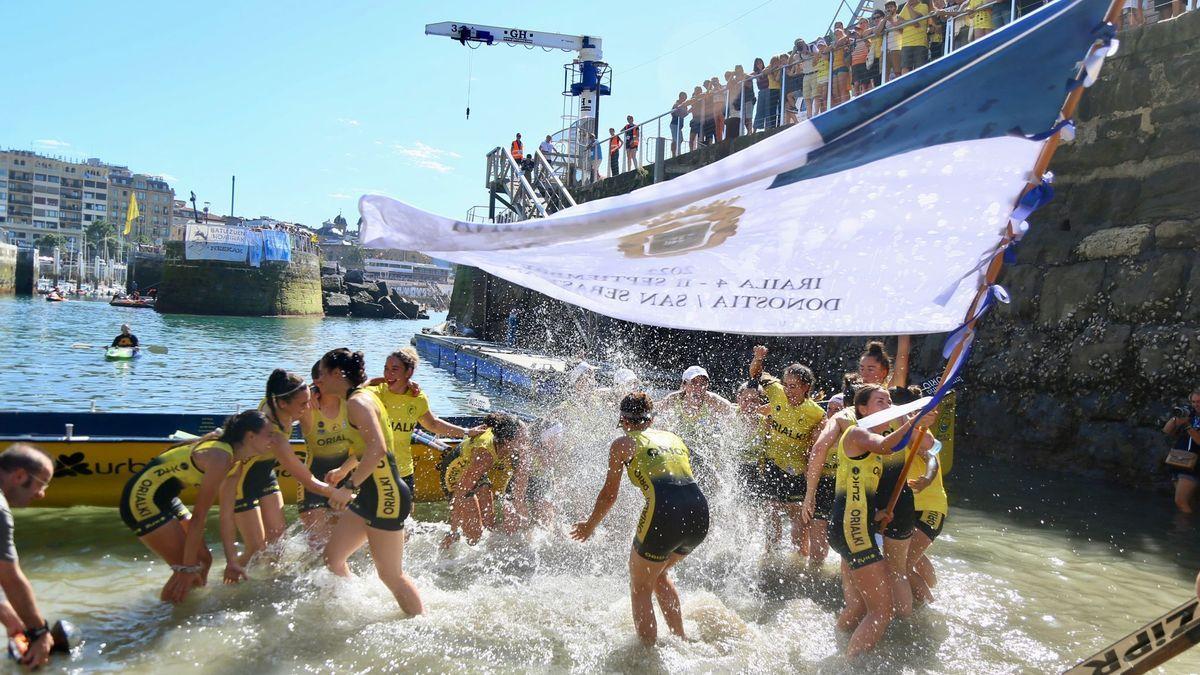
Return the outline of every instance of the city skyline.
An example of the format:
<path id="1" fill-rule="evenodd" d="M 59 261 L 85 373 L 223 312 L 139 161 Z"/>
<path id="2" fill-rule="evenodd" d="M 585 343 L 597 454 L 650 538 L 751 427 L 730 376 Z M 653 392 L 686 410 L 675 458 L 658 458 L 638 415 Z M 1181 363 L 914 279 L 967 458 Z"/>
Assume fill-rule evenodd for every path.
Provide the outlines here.
<path id="1" fill-rule="evenodd" d="M 677 92 L 735 66 L 787 50 L 794 39 L 823 33 L 836 6 L 829 2 L 803 2 L 801 7 L 770 1 L 745 8 L 710 2 L 695 3 L 685 14 L 672 7 L 617 5 L 599 17 L 584 9 L 535 4 L 513 13 L 477 1 L 449 8 L 432 2 L 406 6 L 362 2 L 336 6 L 300 4 L 283 12 L 262 3 L 206 8 L 202 14 L 167 4 L 138 4 L 120 13 L 105 3 L 76 3 L 66 24 L 48 8 L 24 4 L 0 9 L 4 21 L 24 28 L 10 36 L 10 51 L 35 54 L 45 44 L 92 43 L 87 54 L 65 53 L 34 61 L 14 74 L 14 90 L 37 91 L 48 80 L 85 94 L 86 105 L 62 106 L 48 99 L 12 108 L 0 132 L 0 146 L 76 159 L 97 158 L 165 179 L 182 199 L 193 191 L 217 213 L 229 210 L 230 176 L 237 175 L 236 216 L 266 216 L 316 226 L 340 212 L 353 223 L 361 194 L 382 193 L 452 217 L 463 217 L 468 207 L 487 201 L 482 179 L 485 153 L 521 132 L 529 144 L 561 127 L 563 65 L 572 59 L 569 53 L 496 46 L 469 50 L 448 39 L 423 36 L 423 24 L 454 19 L 603 38 L 605 59 L 614 69 L 614 94 L 601 102 L 601 124 L 607 128 L 631 113 L 639 120 L 666 111 Z M 106 64 L 99 82 L 86 73 L 94 63 Z M 469 69 L 471 119 L 465 118 Z"/>

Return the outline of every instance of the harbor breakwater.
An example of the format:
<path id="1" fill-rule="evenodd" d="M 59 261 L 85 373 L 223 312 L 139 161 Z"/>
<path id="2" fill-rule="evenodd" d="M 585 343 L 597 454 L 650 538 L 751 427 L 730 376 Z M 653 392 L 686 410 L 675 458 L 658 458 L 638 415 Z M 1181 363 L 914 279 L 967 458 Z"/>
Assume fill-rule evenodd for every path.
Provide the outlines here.
<path id="1" fill-rule="evenodd" d="M 227 262 L 211 260 L 186 260 L 183 241 L 171 241 L 166 244 L 156 307 L 162 313 L 249 316 L 319 316 L 323 314 L 318 254 L 293 249 L 290 262 L 265 261 L 257 268 L 242 262 Z"/>
<path id="2" fill-rule="evenodd" d="M 1031 228 L 999 280 L 1013 298 L 984 320 L 958 400 L 958 441 L 964 452 L 999 456 L 1017 462 L 1097 475 L 1138 486 L 1163 485 L 1167 477 L 1160 464 L 1168 443 L 1159 431 L 1168 411 L 1200 383 L 1200 180 L 1200 13 L 1190 13 L 1176 19 L 1122 32 L 1120 53 L 1108 59 L 1099 81 L 1087 92 L 1076 115 L 1077 138 L 1061 147 L 1052 163 L 1057 198 L 1031 218 Z M 521 336 L 542 348 L 570 354 L 589 344 L 615 345 L 638 361 L 676 369 L 703 362 L 724 390 L 743 376 L 753 344 L 764 341 L 773 351 L 768 367 L 777 370 L 793 359 L 814 365 L 825 388 L 835 387 L 843 371 L 852 369 L 865 338 L 756 338 L 742 335 L 657 329 L 600 317 L 471 269 L 459 269 L 450 316 L 488 337 L 501 338 L 510 308 L 521 308 Z M 935 377 L 941 373 L 944 335 L 913 337 L 912 380 Z M 666 163 L 668 180 L 758 140 L 762 135 L 703 149 Z M 631 172 L 574 193 L 579 203 L 629 191 L 650 179 Z"/>
<path id="3" fill-rule="evenodd" d="M 0 295 L 9 295 L 15 292 L 17 274 L 18 252 L 17 247 L 13 245 L 0 243 Z"/>

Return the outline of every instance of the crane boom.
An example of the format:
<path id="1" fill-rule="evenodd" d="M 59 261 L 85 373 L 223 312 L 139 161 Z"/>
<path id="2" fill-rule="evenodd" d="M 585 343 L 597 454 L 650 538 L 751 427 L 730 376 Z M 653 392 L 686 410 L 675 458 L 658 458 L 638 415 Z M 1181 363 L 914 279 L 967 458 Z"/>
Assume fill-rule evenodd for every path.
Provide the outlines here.
<path id="1" fill-rule="evenodd" d="M 449 37 L 464 42 L 480 42 L 490 45 L 497 43 L 530 46 L 581 52 L 586 49 L 593 51 L 587 55 L 588 60 L 601 60 L 601 39 L 587 36 L 578 36 L 562 34 L 457 22 L 441 22 L 425 25 L 425 35 Z"/>

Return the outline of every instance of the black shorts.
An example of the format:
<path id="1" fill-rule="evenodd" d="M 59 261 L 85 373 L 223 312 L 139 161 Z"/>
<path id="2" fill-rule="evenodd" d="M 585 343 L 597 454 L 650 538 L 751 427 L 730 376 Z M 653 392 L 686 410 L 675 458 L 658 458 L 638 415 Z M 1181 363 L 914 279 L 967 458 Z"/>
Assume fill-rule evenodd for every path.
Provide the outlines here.
<path id="1" fill-rule="evenodd" d="M 876 59 L 868 69 L 869 76 L 874 86 L 880 86 L 882 81 L 880 59 Z"/>
<path id="2" fill-rule="evenodd" d="M 350 502 L 348 509 L 365 520 L 368 527 L 381 530 L 395 531 L 402 530 L 412 507 L 412 492 L 408 481 L 403 480 L 399 475 L 394 456 L 389 453 L 372 472 L 370 476 L 359 488 L 358 495 Z"/>
<path id="3" fill-rule="evenodd" d="M 901 70 L 913 70 L 922 66 L 928 62 L 928 47 L 924 46 L 915 46 L 911 47 L 902 47 L 900 57 L 900 66 Z"/>
<path id="4" fill-rule="evenodd" d="M 814 501 L 814 519 L 828 521 L 831 517 L 835 496 L 835 477 L 822 475 L 819 480 Z"/>
<path id="5" fill-rule="evenodd" d="M 317 480 L 324 481 L 324 477 L 329 471 L 339 468 L 345 461 L 348 455 L 315 457 L 308 454 L 305 459 L 305 465 Z M 328 508 L 328 498 L 323 495 L 310 491 L 301 484 L 299 488 L 299 512 L 304 512 L 319 508 Z"/>
<path id="6" fill-rule="evenodd" d="M 653 562 L 666 561 L 672 554 L 687 555 L 706 538 L 709 526 L 709 510 L 707 501 L 697 484 L 691 483 L 681 485 L 668 483 L 654 483 L 654 503 L 648 501 L 642 512 L 633 544 L 636 551 L 640 556 Z"/>
<path id="7" fill-rule="evenodd" d="M 769 498 L 768 488 L 765 482 L 760 464 L 747 462 L 739 465 L 737 471 L 738 483 L 744 495 L 756 500 L 764 500 Z"/>
<path id="8" fill-rule="evenodd" d="M 914 504 L 914 497 L 911 488 L 905 485 L 902 490 L 893 512 L 893 518 L 882 531 L 884 537 L 895 540 L 904 540 L 911 537 L 914 529 L 916 520 Z M 876 502 L 875 506 L 878 512 L 886 509 L 890 495 L 884 498 L 884 492 L 876 494 Z"/>
<path id="9" fill-rule="evenodd" d="M 846 499 L 835 500 L 828 526 L 828 539 L 831 548 L 839 554 L 852 570 L 885 560 L 876 540 L 877 524 L 873 505 L 861 502 L 855 509 L 862 512 L 847 513 Z"/>
<path id="10" fill-rule="evenodd" d="M 143 495 L 136 498 L 134 494 L 135 486 L 141 481 L 142 472 L 127 481 L 122 493 L 119 510 L 122 521 L 139 537 L 144 536 L 174 520 L 187 520 L 191 514 L 179 498 L 183 486 L 177 480 L 169 481 L 163 484 L 147 499 Z M 137 510 L 135 515 L 135 501 Z"/>
<path id="11" fill-rule="evenodd" d="M 241 513 L 257 508 L 262 498 L 281 492 L 275 471 L 276 461 L 273 457 L 265 456 L 257 459 L 243 468 L 236 490 L 235 513 Z"/>
<path id="12" fill-rule="evenodd" d="M 915 511 L 915 527 L 927 536 L 931 541 L 937 538 L 943 528 L 946 515 L 940 512 L 929 510 Z"/>
<path id="13" fill-rule="evenodd" d="M 864 62 L 857 64 L 852 64 L 851 68 L 852 76 L 852 82 L 856 84 L 869 82 L 871 79 L 871 73 Z"/>
<path id="14" fill-rule="evenodd" d="M 804 474 L 793 475 L 784 470 L 772 461 L 767 460 L 763 473 L 763 478 L 767 492 L 771 499 L 775 501 L 789 503 L 798 503 L 804 500 L 807 489 L 807 482 Z"/>

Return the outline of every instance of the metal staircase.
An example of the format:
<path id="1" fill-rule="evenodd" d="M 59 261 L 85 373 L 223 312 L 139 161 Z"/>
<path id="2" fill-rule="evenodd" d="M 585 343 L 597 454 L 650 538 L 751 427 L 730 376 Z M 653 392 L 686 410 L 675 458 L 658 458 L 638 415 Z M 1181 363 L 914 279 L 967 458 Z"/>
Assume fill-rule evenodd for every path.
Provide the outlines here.
<path id="1" fill-rule="evenodd" d="M 468 219 L 478 222 L 509 222 L 543 217 L 577 204 L 562 182 L 570 170 L 566 157 L 558 155 L 548 158 L 538 149 L 533 150 L 532 161 L 523 166 L 513 158 L 508 149 L 498 147 L 487 154 L 487 169 L 485 186 L 489 192 L 489 202 L 485 216 L 481 211 L 481 207 L 473 207 L 468 213 Z"/>

